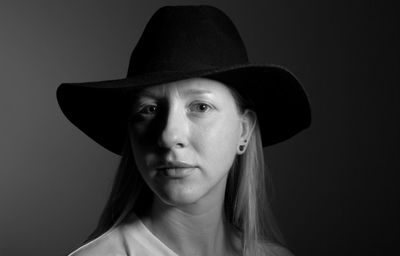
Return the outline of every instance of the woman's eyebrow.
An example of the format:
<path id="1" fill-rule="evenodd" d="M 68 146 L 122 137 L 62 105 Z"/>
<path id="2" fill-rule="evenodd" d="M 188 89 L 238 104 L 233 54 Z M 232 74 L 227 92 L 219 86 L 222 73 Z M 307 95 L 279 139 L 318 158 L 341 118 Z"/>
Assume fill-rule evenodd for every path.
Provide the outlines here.
<path id="1" fill-rule="evenodd" d="M 186 89 L 179 93 L 179 94 L 186 97 L 187 96 L 197 95 L 208 94 L 212 94 L 213 92 L 209 90 L 203 89 Z M 158 94 L 160 93 L 155 93 L 151 91 L 147 90 L 143 90 L 135 94 L 134 94 L 132 99 L 138 100 L 138 99 L 147 97 L 156 99 L 162 97 Z"/>

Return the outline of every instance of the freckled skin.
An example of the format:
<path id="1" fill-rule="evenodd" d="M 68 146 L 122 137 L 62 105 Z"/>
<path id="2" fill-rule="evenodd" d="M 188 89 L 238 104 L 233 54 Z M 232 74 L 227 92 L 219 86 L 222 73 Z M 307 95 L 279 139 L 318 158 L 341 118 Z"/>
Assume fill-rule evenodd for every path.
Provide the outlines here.
<path id="1" fill-rule="evenodd" d="M 195 78 L 147 88 L 141 95 L 134 104 L 133 111 L 134 117 L 130 124 L 130 132 L 131 142 L 136 163 L 141 174 L 148 185 L 161 201 L 169 205 L 180 206 L 204 202 L 211 203 L 215 201 L 223 200 L 227 175 L 236 154 L 242 131 L 241 117 L 237 110 L 233 96 L 225 85 L 216 81 L 202 78 Z M 161 161 L 183 161 L 196 167 L 188 177 L 173 179 L 164 175 L 155 168 Z"/>

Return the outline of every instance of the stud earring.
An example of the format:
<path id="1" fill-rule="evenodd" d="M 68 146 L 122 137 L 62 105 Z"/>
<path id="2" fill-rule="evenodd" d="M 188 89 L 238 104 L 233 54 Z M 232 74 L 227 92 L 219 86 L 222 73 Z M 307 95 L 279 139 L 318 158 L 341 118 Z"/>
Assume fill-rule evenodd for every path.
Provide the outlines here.
<path id="1" fill-rule="evenodd" d="M 245 147 L 247 142 L 247 140 L 244 140 L 244 144 L 240 145 L 239 145 L 238 149 L 239 153 L 243 153 L 245 151 Z"/>
<path id="2" fill-rule="evenodd" d="M 245 149 L 245 145 L 239 145 L 239 153 L 242 154 L 243 153 Z"/>

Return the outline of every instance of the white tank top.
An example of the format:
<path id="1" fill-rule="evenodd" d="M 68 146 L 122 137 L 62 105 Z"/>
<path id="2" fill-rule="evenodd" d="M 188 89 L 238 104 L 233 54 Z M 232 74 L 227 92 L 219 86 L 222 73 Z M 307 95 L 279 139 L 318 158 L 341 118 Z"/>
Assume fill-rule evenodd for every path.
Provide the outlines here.
<path id="1" fill-rule="evenodd" d="M 132 214 L 132 218 L 125 224 L 122 224 L 113 229 L 108 231 L 99 237 L 82 246 L 67 256 L 147 256 L 179 256 L 169 248 L 150 231 L 136 215 Z"/>

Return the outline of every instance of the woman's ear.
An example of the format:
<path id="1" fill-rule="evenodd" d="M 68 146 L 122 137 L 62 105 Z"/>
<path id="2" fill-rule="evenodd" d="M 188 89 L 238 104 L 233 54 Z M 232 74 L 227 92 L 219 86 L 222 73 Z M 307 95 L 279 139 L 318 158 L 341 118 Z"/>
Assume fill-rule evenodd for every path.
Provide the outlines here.
<path id="1" fill-rule="evenodd" d="M 246 109 L 242 115 L 241 118 L 241 132 L 238 147 L 238 154 L 243 154 L 246 149 L 248 143 L 255 127 L 256 121 L 256 116 L 255 112 L 249 109 Z"/>

